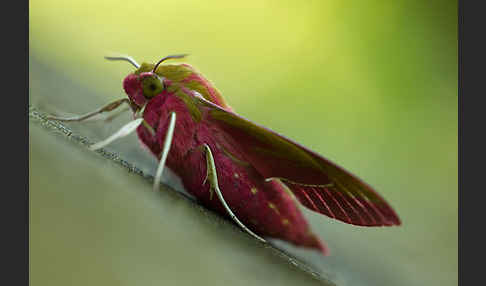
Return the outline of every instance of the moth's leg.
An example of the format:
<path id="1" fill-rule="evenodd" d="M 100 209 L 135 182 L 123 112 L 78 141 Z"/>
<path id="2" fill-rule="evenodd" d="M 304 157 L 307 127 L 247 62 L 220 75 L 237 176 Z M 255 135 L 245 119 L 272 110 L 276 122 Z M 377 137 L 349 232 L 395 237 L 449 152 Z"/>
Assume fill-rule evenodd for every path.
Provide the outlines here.
<path id="1" fill-rule="evenodd" d="M 106 139 L 90 146 L 89 148 L 92 150 L 96 150 L 101 148 L 120 138 L 124 137 L 128 135 L 134 131 L 142 124 L 148 129 L 153 136 L 155 136 L 155 132 L 151 126 L 144 120 L 143 115 L 146 105 L 143 106 L 143 107 L 135 112 L 135 119 L 126 124 L 115 133 Z"/>
<path id="2" fill-rule="evenodd" d="M 121 104 L 126 103 L 131 106 L 129 99 L 125 98 L 123 98 L 110 103 L 93 111 L 83 115 L 70 117 L 62 117 L 48 116 L 47 119 L 62 121 L 71 121 L 71 122 L 75 121 L 79 122 L 90 118 L 101 113 L 111 111 L 119 107 Z"/>
<path id="3" fill-rule="evenodd" d="M 161 158 L 158 166 L 154 180 L 153 190 L 158 191 L 160 186 L 160 182 L 165 165 L 166 160 L 171 146 L 175 126 L 176 118 L 176 113 L 171 111 L 170 115 L 168 129 L 165 137 L 163 146 L 161 154 Z"/>
<path id="4" fill-rule="evenodd" d="M 131 109 L 130 107 L 124 107 L 118 111 L 106 117 L 101 119 L 102 120 L 106 122 L 110 122 L 114 120 L 116 118 L 122 114 L 123 114 L 127 111 Z"/>
<path id="5" fill-rule="evenodd" d="M 207 180 L 210 184 L 210 199 L 212 199 L 213 190 L 215 192 L 220 201 L 223 205 L 226 211 L 233 220 L 245 231 L 249 234 L 262 242 L 266 242 L 267 241 L 254 233 L 249 229 L 241 222 L 239 220 L 236 216 L 231 210 L 225 201 L 219 187 L 214 159 L 210 147 L 206 144 L 202 145 L 206 155 L 207 171 L 206 177 L 203 183 L 204 185 Z"/>
<path id="6" fill-rule="evenodd" d="M 141 125 L 144 120 L 143 118 L 138 118 L 132 121 L 131 121 L 118 130 L 118 131 L 106 139 L 90 146 L 89 149 L 94 150 L 100 149 L 114 141 L 120 138 L 124 137 L 128 135 L 134 131 Z"/>

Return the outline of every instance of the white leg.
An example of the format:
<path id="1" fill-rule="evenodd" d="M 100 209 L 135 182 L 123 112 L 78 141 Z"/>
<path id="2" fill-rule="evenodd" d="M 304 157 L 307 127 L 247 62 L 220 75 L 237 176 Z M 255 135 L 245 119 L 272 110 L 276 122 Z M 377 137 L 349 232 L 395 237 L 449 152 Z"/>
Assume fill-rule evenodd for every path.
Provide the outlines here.
<path id="1" fill-rule="evenodd" d="M 160 182 L 165 165 L 166 160 L 171 146 L 175 126 L 176 118 L 176 114 L 175 112 L 171 112 L 170 116 L 168 129 L 164 141 L 163 149 L 162 150 L 161 157 L 156 173 L 154 180 L 153 190 L 158 191 L 160 186 Z"/>
<path id="2" fill-rule="evenodd" d="M 121 109 L 115 113 L 112 114 L 106 117 L 101 119 L 102 120 L 106 122 L 110 122 L 112 121 L 119 116 L 129 110 L 131 110 L 132 109 L 128 107 L 124 107 L 126 108 Z"/>
<path id="3" fill-rule="evenodd" d="M 126 103 L 130 105 L 130 100 L 126 98 L 122 98 L 124 99 L 117 100 L 106 105 L 86 114 L 78 116 L 70 117 L 62 117 L 48 116 L 47 119 L 62 121 L 82 121 L 92 117 L 101 113 L 111 111 L 119 107 L 121 104 Z"/>
<path id="4" fill-rule="evenodd" d="M 104 147 L 117 139 L 124 137 L 128 135 L 132 132 L 136 130 L 142 123 L 145 120 L 142 118 L 138 118 L 130 122 L 125 125 L 115 133 L 106 139 L 90 146 L 89 149 L 93 150 L 93 151 Z"/>
<path id="5" fill-rule="evenodd" d="M 104 147 L 109 144 L 118 139 L 126 136 L 135 131 L 141 124 L 145 124 L 145 127 L 150 131 L 152 135 L 155 135 L 153 128 L 143 119 L 143 113 L 146 106 L 145 104 L 143 107 L 135 112 L 135 119 L 126 124 L 115 133 L 106 139 L 90 146 L 89 149 L 93 151 Z M 97 111 L 78 117 L 77 121 L 84 120 L 99 113 L 106 111 L 113 110 L 125 101 L 129 102 L 128 99 L 123 99 L 111 103 Z M 67 120 L 70 121 L 75 121 L 73 120 Z M 82 117 L 82 119 L 78 119 Z M 58 120 L 60 119 L 54 118 Z"/>
<path id="6" fill-rule="evenodd" d="M 207 179 L 210 183 L 210 198 L 212 198 L 212 194 L 213 190 L 217 193 L 216 194 L 223 205 L 226 211 L 233 220 L 245 231 L 249 234 L 262 242 L 266 242 L 267 241 L 254 233 L 249 229 L 241 222 L 240 222 L 236 216 L 231 210 L 225 201 L 221 192 L 219 188 L 216 169 L 214 159 L 211 152 L 210 147 L 206 144 L 204 144 L 203 147 L 205 151 L 206 155 L 207 167 L 207 174 L 204 183 L 205 183 Z"/>

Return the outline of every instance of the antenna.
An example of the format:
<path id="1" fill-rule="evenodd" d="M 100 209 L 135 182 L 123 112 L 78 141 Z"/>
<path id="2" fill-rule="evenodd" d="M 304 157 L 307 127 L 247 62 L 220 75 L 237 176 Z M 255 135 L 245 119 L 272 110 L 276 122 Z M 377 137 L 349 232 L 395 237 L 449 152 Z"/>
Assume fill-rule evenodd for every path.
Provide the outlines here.
<path id="1" fill-rule="evenodd" d="M 187 54 L 179 54 L 177 55 L 170 55 L 165 57 L 158 61 L 156 65 L 155 65 L 153 70 L 151 71 L 154 73 L 160 64 L 164 61 L 170 59 L 174 59 L 183 58 L 189 55 Z"/>
<path id="2" fill-rule="evenodd" d="M 115 61 L 126 61 L 130 63 L 138 69 L 140 66 L 134 59 L 128 56 L 105 56 L 104 58 L 108 60 Z"/>

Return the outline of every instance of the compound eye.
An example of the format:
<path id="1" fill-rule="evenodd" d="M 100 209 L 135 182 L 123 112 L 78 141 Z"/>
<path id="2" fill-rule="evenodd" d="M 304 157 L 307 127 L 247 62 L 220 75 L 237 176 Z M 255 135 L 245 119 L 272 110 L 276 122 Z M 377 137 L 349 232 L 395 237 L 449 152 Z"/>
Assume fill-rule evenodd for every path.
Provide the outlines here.
<path id="1" fill-rule="evenodd" d="M 164 90 L 164 86 L 161 78 L 160 78 L 156 75 L 152 75 L 154 76 L 149 76 L 144 78 L 142 82 L 143 92 L 145 98 L 149 99 L 159 94 Z"/>

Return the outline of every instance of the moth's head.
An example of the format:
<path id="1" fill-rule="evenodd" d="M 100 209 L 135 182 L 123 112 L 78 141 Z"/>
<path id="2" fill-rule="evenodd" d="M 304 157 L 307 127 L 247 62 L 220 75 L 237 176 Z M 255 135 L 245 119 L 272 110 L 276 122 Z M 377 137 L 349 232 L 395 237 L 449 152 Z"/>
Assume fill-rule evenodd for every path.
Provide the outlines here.
<path id="1" fill-rule="evenodd" d="M 152 72 L 144 72 L 139 74 L 131 74 L 126 77 L 123 82 L 123 87 L 129 98 L 133 102 L 138 106 L 141 107 L 151 99 L 156 96 L 162 93 L 165 88 L 164 83 L 164 79 L 156 74 Z"/>
<path id="2" fill-rule="evenodd" d="M 134 104 L 141 108 L 143 106 L 150 100 L 164 91 L 168 82 L 167 77 L 160 70 L 161 66 L 159 66 L 162 62 L 168 59 L 181 58 L 187 55 L 173 55 L 165 57 L 155 64 L 156 65 L 144 63 L 140 65 L 131 58 L 126 56 L 120 57 L 105 57 L 106 59 L 113 60 L 121 60 L 128 61 L 138 69 L 133 73 L 128 75 L 123 82 L 123 87 L 129 98 Z"/>

